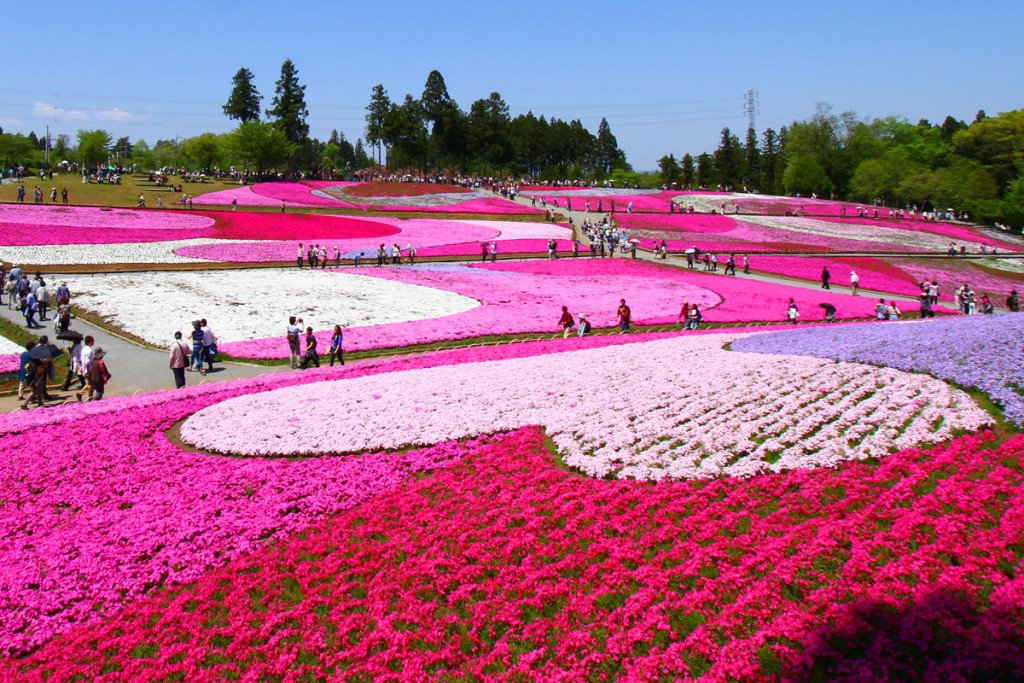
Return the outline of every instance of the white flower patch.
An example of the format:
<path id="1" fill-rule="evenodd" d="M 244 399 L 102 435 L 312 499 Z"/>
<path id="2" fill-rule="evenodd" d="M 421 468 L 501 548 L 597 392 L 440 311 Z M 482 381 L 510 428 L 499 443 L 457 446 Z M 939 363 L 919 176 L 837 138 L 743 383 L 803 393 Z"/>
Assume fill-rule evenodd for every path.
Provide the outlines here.
<path id="1" fill-rule="evenodd" d="M 531 188 L 521 192 L 521 196 L 529 196 L 533 195 L 546 197 L 583 197 L 587 198 L 596 197 L 608 197 L 612 198 L 619 197 L 653 195 L 659 194 L 663 191 L 659 189 L 604 188 L 574 188 L 544 187 L 542 188 Z"/>
<path id="2" fill-rule="evenodd" d="M 24 346 L 16 343 L 5 337 L 0 336 L 0 356 L 12 354 L 19 354 L 25 350 Z"/>
<path id="3" fill-rule="evenodd" d="M 1024 273 L 1024 259 L 1018 258 L 988 258 L 974 261 L 979 265 L 994 269 L 1015 273 Z"/>
<path id="4" fill-rule="evenodd" d="M 745 215 L 740 219 L 747 223 L 799 233 L 811 234 L 835 239 L 838 238 L 887 244 L 902 248 L 909 246 L 932 251 L 945 251 L 950 241 L 948 236 L 914 230 L 848 222 L 829 221 L 821 219 L 800 217 L 770 217 Z"/>
<path id="5" fill-rule="evenodd" d="M 154 344 L 165 344 L 175 329 L 190 330 L 189 321 L 206 317 L 221 342 L 235 342 L 280 335 L 283 341 L 288 317 L 294 315 L 304 318 L 304 324 L 319 330 L 332 328 L 336 324 L 346 327 L 398 323 L 463 313 L 480 305 L 476 300 L 456 293 L 422 286 L 358 275 L 305 269 L 260 269 L 211 271 L 114 274 L 75 277 L 75 305 L 96 313 L 128 332 Z"/>
<path id="6" fill-rule="evenodd" d="M 744 476 L 796 468 L 831 467 L 848 460 L 885 456 L 893 450 L 948 439 L 956 429 L 975 430 L 993 420 L 965 394 L 932 377 L 885 368 L 802 357 L 727 352 L 722 345 L 748 335 L 730 334 L 678 338 L 556 354 L 419 369 L 300 386 L 233 398 L 198 411 L 184 423 L 181 433 L 186 442 L 212 451 L 247 455 L 326 454 L 427 445 L 529 425 L 545 426 L 567 464 L 595 477 L 611 476 L 649 480 Z"/>
<path id="7" fill-rule="evenodd" d="M 471 201 L 492 198 L 496 196 L 492 193 L 478 190 L 467 192 L 433 193 L 410 196 L 367 196 L 351 195 L 346 192 L 346 187 L 340 186 L 311 191 L 313 195 L 318 197 L 339 200 L 356 205 L 385 206 L 430 207 L 447 207 Z"/>
<path id="8" fill-rule="evenodd" d="M 207 238 L 151 242 L 100 244 L 76 244 L 33 246 L 0 246 L 0 260 L 18 263 L 45 266 L 75 265 L 185 263 L 214 262 L 208 259 L 193 258 L 177 255 L 174 250 L 187 247 L 222 243 L 223 240 Z"/>

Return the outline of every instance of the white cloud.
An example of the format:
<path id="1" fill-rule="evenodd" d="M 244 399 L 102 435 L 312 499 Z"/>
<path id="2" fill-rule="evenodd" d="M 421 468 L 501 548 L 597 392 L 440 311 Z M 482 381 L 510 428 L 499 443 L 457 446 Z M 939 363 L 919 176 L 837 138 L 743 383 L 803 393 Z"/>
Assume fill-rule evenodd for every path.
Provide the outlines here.
<path id="1" fill-rule="evenodd" d="M 21 119 L 0 117 L 0 127 L 12 127 L 21 126 L 23 122 Z"/>
<path id="2" fill-rule="evenodd" d="M 51 118 L 60 121 L 73 121 L 86 122 L 91 120 L 88 114 L 83 111 L 75 109 L 69 110 L 52 105 L 40 102 L 36 102 L 34 106 L 35 115 L 40 118 Z"/>
<path id="3" fill-rule="evenodd" d="M 93 114 L 97 120 L 101 121 L 118 123 L 127 121 L 133 119 L 133 114 L 116 107 L 104 110 L 93 110 Z"/>

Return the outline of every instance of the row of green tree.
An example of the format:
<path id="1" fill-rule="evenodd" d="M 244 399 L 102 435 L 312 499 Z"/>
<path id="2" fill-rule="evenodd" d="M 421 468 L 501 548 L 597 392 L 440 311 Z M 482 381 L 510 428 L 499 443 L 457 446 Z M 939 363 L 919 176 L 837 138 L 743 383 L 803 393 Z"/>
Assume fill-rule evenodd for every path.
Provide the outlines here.
<path id="1" fill-rule="evenodd" d="M 831 197 L 898 207 L 916 206 L 921 210 L 952 208 L 986 222 L 1004 222 L 1018 227 L 1024 225 L 1024 109 L 989 117 L 981 110 L 970 125 L 949 116 L 939 125 L 921 119 L 916 125 L 898 117 L 863 119 L 850 112 L 835 115 L 827 105 L 819 105 L 813 116 L 775 131 L 769 128 L 759 137 L 750 128 L 743 143 L 727 128 L 723 130 L 718 148 L 713 153 L 685 154 L 678 160 L 671 153 L 659 160 L 660 182 L 685 186 L 757 191 L 763 193 Z"/>
<path id="2" fill-rule="evenodd" d="M 605 179 L 615 172 L 631 170 L 605 118 L 601 120 L 596 135 L 587 130 L 578 119 L 567 122 L 556 118 L 536 117 L 532 112 L 512 118 L 507 104 L 497 91 L 475 101 L 464 111 L 451 96 L 439 70 L 430 71 L 419 98 L 407 93 L 400 103 L 393 101 L 382 84 L 374 85 L 366 109 L 365 139 L 378 166 L 392 171 L 525 176 L 543 179 L 590 178 Z M 272 108 L 265 110 L 271 124 L 293 148 L 289 161 L 298 168 L 321 171 L 336 157 L 354 168 L 364 168 L 373 161 L 372 154 L 366 156 L 362 137 L 349 149 L 344 146 L 344 138 L 328 141 L 325 147 L 309 137 L 303 85 L 299 84 L 294 65 L 286 60 L 277 84 Z M 253 84 L 253 74 L 243 67 L 234 76 L 231 94 L 223 109 L 227 117 L 240 121 L 240 129 L 260 123 L 260 95 Z M 340 147 L 337 151 L 329 149 L 332 141 Z"/>
<path id="3" fill-rule="evenodd" d="M 62 160 L 80 161 L 87 168 L 106 163 L 134 164 L 141 168 L 182 167 L 204 169 L 235 167 L 259 173 L 279 169 L 327 177 L 376 165 L 390 171 L 528 177 L 543 179 L 601 179 L 628 174 L 631 170 L 605 118 L 594 135 L 577 119 L 569 121 L 526 113 L 513 118 L 499 92 L 473 102 L 466 111 L 449 95 L 443 76 L 436 70 L 429 74 L 420 98 L 407 94 L 401 102 L 393 102 L 382 84 L 373 87 L 366 110 L 365 141 L 358 139 L 354 145 L 335 129 L 326 142 L 310 137 L 305 92 L 294 64 L 289 59 L 283 63 L 270 108 L 261 109 L 263 98 L 254 85 L 254 74 L 244 67 L 233 76 L 231 92 L 222 111 L 239 125 L 228 134 L 206 133 L 185 139 L 159 140 L 151 146 L 144 141 L 116 140 L 105 130 L 79 130 L 76 148 L 65 134 L 51 145 L 51 166 Z M 40 153 L 47 144 L 33 135 L 0 135 L 0 163 L 44 166 Z"/>

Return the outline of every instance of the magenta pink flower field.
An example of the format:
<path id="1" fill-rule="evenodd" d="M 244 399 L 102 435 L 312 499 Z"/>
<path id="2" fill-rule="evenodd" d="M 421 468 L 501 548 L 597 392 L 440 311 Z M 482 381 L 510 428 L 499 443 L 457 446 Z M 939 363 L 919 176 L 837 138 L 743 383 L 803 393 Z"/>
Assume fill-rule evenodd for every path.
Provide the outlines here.
<path id="1" fill-rule="evenodd" d="M 300 182 L 268 182 L 234 190 L 224 190 L 197 196 L 194 202 L 205 205 L 229 205 L 236 199 L 239 206 L 280 206 L 283 200 L 286 206 L 346 209 L 359 209 L 365 211 L 403 211 L 500 215 L 516 215 L 537 214 L 541 211 L 500 198 L 487 191 L 466 191 L 460 190 L 459 194 L 440 195 L 431 191 L 434 186 L 424 184 L 420 193 L 399 195 L 389 192 L 386 185 L 337 181 L 304 181 Z M 377 196 L 360 193 L 346 193 L 346 188 L 366 188 L 382 187 L 381 194 Z M 395 188 L 407 188 L 407 185 L 394 185 Z"/>
<path id="2" fill-rule="evenodd" d="M 354 350 L 388 348 L 489 335 L 533 332 L 555 334 L 562 305 L 568 306 L 575 319 L 583 312 L 595 327 L 614 327 L 620 298 L 628 300 L 635 324 L 675 324 L 683 302 L 699 304 L 707 322 L 785 321 L 788 299 L 794 297 L 805 320 L 820 320 L 825 316 L 818 303 L 832 303 L 840 319 L 872 317 L 874 300 L 837 292 L 822 292 L 791 286 L 759 281 L 753 290 L 749 279 L 702 273 L 626 259 L 593 259 L 581 257 L 538 261 L 519 261 L 478 264 L 433 264 L 396 268 L 360 268 L 358 274 L 451 291 L 477 300 L 481 304 L 472 310 L 439 318 L 352 328 L 345 330 L 345 347 Z M 240 358 L 275 359 L 287 357 L 288 348 L 282 336 L 222 344 L 223 352 Z M 330 329 L 316 330 L 321 349 L 330 337 Z M 347 269 L 336 274 L 347 278 L 356 272 Z"/>
<path id="3" fill-rule="evenodd" d="M 490 363 L 590 355 L 651 357 L 648 344 L 706 348 L 716 335 L 566 340 L 418 356 L 5 416 L 0 421 L 11 460 L 0 473 L 0 496 L 11 502 L 0 523 L 0 670 L 5 680 L 474 680 L 918 680 L 1012 680 L 1024 674 L 1020 626 L 1024 613 L 1024 587 L 1018 570 L 1024 551 L 1024 439 L 993 430 L 819 467 L 707 480 L 617 481 L 585 477 L 560 465 L 542 430 L 529 424 L 495 434 L 398 451 L 299 458 L 233 458 L 185 450 L 166 434 L 179 421 L 228 399 L 300 388 L 315 392 L 319 382 L 359 382 L 449 366 L 463 368 L 485 385 Z M 608 393 L 641 396 L 657 381 L 659 365 L 653 362 L 640 383 L 625 373 L 607 374 Z M 797 411 L 812 397 L 777 386 L 781 397 Z M 711 397 L 729 383 L 734 367 L 706 386 Z M 905 417 L 893 414 L 892 425 L 863 434 L 896 434 Z M 539 397 L 561 390 L 536 377 Z M 786 357 L 763 356 L 780 370 L 785 377 Z M 464 392 L 462 379 L 436 392 Z M 314 400 L 300 410 L 310 417 L 320 410 Z M 631 410 L 657 412 L 630 399 Z M 385 421 L 402 429 L 401 413 Z M 297 437 L 282 434 L 282 450 Z M 828 360 L 814 374 L 825 379 Z M 613 442 L 619 427 L 604 429 Z"/>
<path id="4" fill-rule="evenodd" d="M 945 316 L 943 320 L 869 321 L 878 297 L 847 293 L 851 269 L 864 289 L 915 295 L 918 280 L 938 278 L 944 300 L 963 281 L 999 297 L 1024 284 L 1021 260 L 916 257 L 962 237 L 959 227 L 834 219 L 836 203 L 814 202 L 818 217 L 787 219 L 774 201 L 721 196 L 762 212 L 748 220 L 711 214 L 658 215 L 656 205 L 697 195 L 646 193 L 627 217 L 624 190 L 537 188 L 564 198 L 612 197 L 630 236 L 716 250 L 719 273 L 627 258 L 571 257 L 568 228 L 543 222 L 204 211 L 13 207 L 0 220 L 0 257 L 28 249 L 174 242 L 176 256 L 245 263 L 292 261 L 300 241 L 367 257 L 360 269 L 240 269 L 223 282 L 300 281 L 312 295 L 376 313 L 377 300 L 400 322 L 347 328 L 345 350 L 400 349 L 406 355 L 211 384 L 156 392 L 0 414 L 0 682 L 299 681 L 628 681 L 744 683 L 1024 681 L 1024 437 L 1020 430 L 1024 314 Z M 322 182 L 264 184 L 208 195 L 211 205 L 335 207 L 406 210 L 499 212 L 508 202 L 468 188 Z M 289 354 L 281 318 L 280 337 L 250 339 L 273 330 L 269 322 L 252 325 L 219 348 L 236 358 L 281 359 Z M 380 243 L 467 260 L 376 268 L 371 261 Z M 415 354 L 411 345 L 521 332 L 546 338 Z M 561 306 L 587 319 L 604 334 L 560 337 Z M 676 322 L 683 302 L 700 304 L 706 323 L 733 325 L 685 332 Z M 826 266 L 839 290 L 764 282 L 764 272 L 815 282 Z M 541 252 L 554 238 L 559 259 L 501 260 L 519 250 Z M 906 257 L 838 256 L 836 250 L 884 251 L 901 243 Z M 616 314 L 621 298 L 632 308 L 633 330 L 618 335 Z M 776 252 L 750 255 L 755 277 L 742 275 L 743 244 Z M 479 262 L 481 244 L 498 246 L 498 262 Z M 824 325 L 822 303 L 834 306 L 842 324 Z M 784 324 L 790 298 L 800 310 L 800 325 Z M 739 276 L 722 274 L 729 252 L 737 254 Z M 804 258 L 777 253 L 791 247 L 817 252 Z M 321 351 L 330 345 L 327 329 L 316 330 Z"/>

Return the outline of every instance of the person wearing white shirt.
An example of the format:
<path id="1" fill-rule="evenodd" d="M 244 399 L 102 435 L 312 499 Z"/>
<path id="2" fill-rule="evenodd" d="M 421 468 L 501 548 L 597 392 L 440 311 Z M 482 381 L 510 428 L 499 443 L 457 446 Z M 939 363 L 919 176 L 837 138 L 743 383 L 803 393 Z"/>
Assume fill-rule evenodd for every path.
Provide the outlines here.
<path id="1" fill-rule="evenodd" d="M 76 400 L 81 402 L 83 394 L 88 393 L 91 397 L 93 390 L 89 378 L 94 356 L 93 348 L 94 340 L 92 336 L 86 336 L 84 340 L 84 344 L 80 352 L 80 359 L 77 370 L 82 386 L 80 390 L 76 393 Z"/>

